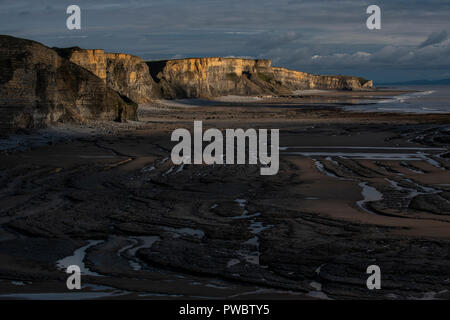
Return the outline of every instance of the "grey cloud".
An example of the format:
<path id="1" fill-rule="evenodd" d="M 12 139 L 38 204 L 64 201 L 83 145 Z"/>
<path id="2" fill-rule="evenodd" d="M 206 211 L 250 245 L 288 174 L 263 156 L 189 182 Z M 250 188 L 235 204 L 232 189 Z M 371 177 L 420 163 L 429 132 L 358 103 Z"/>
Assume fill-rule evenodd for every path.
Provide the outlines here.
<path id="1" fill-rule="evenodd" d="M 448 39 L 448 35 L 446 31 L 444 30 L 440 32 L 434 32 L 428 36 L 428 37 L 424 42 L 420 44 L 419 48 L 423 48 L 427 46 L 438 44 Z"/>
<path id="2" fill-rule="evenodd" d="M 436 32 L 436 26 L 443 30 L 450 30 L 450 1 L 434 0 L 376 0 L 382 11 L 382 29 L 376 32 L 367 30 L 365 23 L 367 17 L 366 8 L 373 2 L 368 0 L 141 0 L 120 1 L 116 0 L 78 1 L 64 0 L 0 0 L 0 34 L 9 34 L 42 42 L 49 46 L 78 46 L 86 48 L 103 48 L 109 51 L 126 52 L 138 55 L 146 59 L 161 59 L 173 57 L 206 56 L 248 56 L 273 59 L 274 64 L 311 72 L 352 74 L 357 72 L 370 77 L 375 68 L 381 73 L 397 69 L 400 77 L 408 77 L 424 72 L 436 76 L 449 68 L 449 46 L 446 32 Z M 65 26 L 65 8 L 72 3 L 80 5 L 82 12 L 82 30 L 76 32 L 68 31 Z M 24 16 L 21 12 L 30 13 Z"/>
<path id="3" fill-rule="evenodd" d="M 250 38 L 245 45 L 253 50 L 266 51 L 275 48 L 282 47 L 294 42 L 302 37 L 300 33 L 293 31 L 289 31 L 285 32 L 266 32 L 260 33 L 250 37 Z"/>
<path id="4" fill-rule="evenodd" d="M 310 50 L 302 50 L 294 52 L 292 56 L 296 58 L 295 62 L 291 60 L 297 67 L 306 66 L 313 67 L 317 70 L 325 70 L 330 68 L 339 69 L 361 69 L 359 70 L 380 68 L 389 69 L 387 68 L 418 70 L 425 69 L 435 70 L 450 69 L 450 44 L 438 47 L 428 46 L 423 48 L 386 46 L 374 52 L 367 52 L 361 51 L 346 53 L 334 53 L 327 55 L 315 54 Z M 272 54 L 278 55 L 277 61 L 284 61 L 286 53 L 282 51 L 272 51 Z"/>

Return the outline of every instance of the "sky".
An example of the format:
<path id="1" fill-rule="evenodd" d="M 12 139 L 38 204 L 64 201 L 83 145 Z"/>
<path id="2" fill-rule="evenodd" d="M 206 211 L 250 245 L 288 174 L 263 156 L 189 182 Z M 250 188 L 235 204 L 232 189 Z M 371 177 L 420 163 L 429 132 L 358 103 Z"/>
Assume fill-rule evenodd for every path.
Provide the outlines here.
<path id="1" fill-rule="evenodd" d="M 0 0 L 0 33 L 38 41 L 50 47 L 65 47 L 100 48 L 110 52 L 120 52 L 134 54 L 146 60 L 153 60 L 192 57 L 245 57 L 271 59 L 273 65 L 319 74 L 340 74 L 361 76 L 382 83 L 410 80 L 450 78 L 450 0 L 373 0 L 369 1 L 341 0 L 141 0 L 120 1 L 116 0 L 53 0 Z M 81 9 L 81 30 L 68 30 L 66 26 L 67 6 L 77 4 Z M 381 30 L 369 30 L 366 25 L 368 6 L 374 4 L 381 8 Z"/>

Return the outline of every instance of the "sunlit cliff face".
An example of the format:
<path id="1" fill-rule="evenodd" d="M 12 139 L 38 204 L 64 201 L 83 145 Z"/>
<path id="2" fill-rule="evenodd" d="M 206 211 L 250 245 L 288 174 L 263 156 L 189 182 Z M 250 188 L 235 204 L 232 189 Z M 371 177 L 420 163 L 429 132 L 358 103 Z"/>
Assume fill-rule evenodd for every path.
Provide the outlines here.
<path id="1" fill-rule="evenodd" d="M 138 57 L 132 55 L 121 53 L 106 53 L 102 50 L 97 49 L 93 50 L 88 50 L 74 48 L 70 49 L 61 49 L 64 55 L 72 62 L 90 71 L 105 82 L 109 86 L 136 103 L 146 103 L 150 101 L 153 96 L 153 91 L 154 83 L 150 76 L 149 68 L 144 61 Z"/>
<path id="2" fill-rule="evenodd" d="M 326 76 L 314 75 L 303 72 L 285 69 L 271 66 L 271 60 L 258 60 L 234 58 L 191 58 L 173 60 L 148 62 L 154 80 L 158 83 L 165 98 L 185 98 L 227 95 L 266 95 L 289 94 L 296 90 L 307 89 L 328 89 L 359 90 L 372 88 L 374 83 L 361 78 L 349 76 Z"/>

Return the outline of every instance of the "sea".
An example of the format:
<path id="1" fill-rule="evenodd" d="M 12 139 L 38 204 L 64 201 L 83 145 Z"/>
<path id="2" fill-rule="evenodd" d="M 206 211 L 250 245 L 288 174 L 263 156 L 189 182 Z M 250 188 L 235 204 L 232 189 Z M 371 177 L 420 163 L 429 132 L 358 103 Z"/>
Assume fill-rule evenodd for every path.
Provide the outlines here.
<path id="1" fill-rule="evenodd" d="M 379 112 L 422 113 L 434 113 L 439 114 L 446 113 L 450 113 L 450 85 L 440 85 L 442 86 L 428 85 L 421 86 L 415 85 L 411 85 L 407 86 L 392 86 L 388 89 L 395 90 L 407 90 L 413 92 L 393 97 L 382 97 L 381 99 L 371 100 L 365 100 L 362 104 L 347 106 L 344 109 L 354 111 Z"/>

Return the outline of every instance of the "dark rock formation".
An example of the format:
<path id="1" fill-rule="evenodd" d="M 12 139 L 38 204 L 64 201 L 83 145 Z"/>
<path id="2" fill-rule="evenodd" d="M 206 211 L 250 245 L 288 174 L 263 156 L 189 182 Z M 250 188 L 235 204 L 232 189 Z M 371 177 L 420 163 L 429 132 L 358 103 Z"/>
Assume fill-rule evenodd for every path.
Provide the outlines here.
<path id="1" fill-rule="evenodd" d="M 271 67 L 271 60 L 261 60 L 226 58 L 192 58 L 188 59 L 148 62 L 152 77 L 157 82 L 162 96 L 166 98 L 187 98 L 210 97 L 225 95 L 269 95 L 292 94 L 294 90 L 311 89 L 360 90 L 372 88 L 374 83 L 361 78 L 346 76 L 327 76 L 315 75 L 283 68 Z"/>
<path id="2" fill-rule="evenodd" d="M 33 41 L 6 36 L 0 36 L 0 132 L 14 131 L 18 129 L 43 127 L 51 123 L 68 121 L 81 122 L 92 119 L 101 120 L 113 120 L 122 121 L 137 118 L 137 105 L 107 86 L 104 81 L 85 69 L 59 56 L 57 52 L 43 45 Z"/>
<path id="3" fill-rule="evenodd" d="M 84 68 L 90 71 L 105 82 L 108 86 L 137 103 L 148 103 L 154 95 L 154 83 L 150 75 L 148 67 L 144 61 L 138 57 L 127 54 L 117 53 L 105 53 L 104 50 L 94 49 L 95 50 L 75 48 L 55 49 L 61 56 L 66 58 Z"/>

